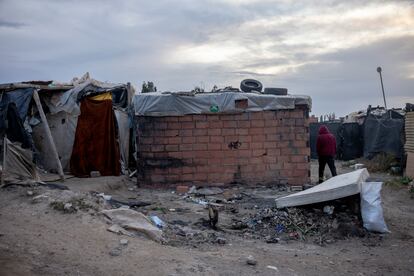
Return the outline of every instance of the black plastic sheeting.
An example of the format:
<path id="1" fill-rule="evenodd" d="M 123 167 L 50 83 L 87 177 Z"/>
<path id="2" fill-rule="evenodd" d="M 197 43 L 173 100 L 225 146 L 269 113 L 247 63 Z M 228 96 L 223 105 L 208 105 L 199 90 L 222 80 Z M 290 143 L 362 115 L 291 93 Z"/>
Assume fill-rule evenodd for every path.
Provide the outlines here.
<path id="1" fill-rule="evenodd" d="M 363 147 L 364 143 L 363 138 L 363 128 L 357 123 L 343 123 L 340 128 L 338 137 L 340 137 L 337 156 L 338 156 L 338 159 L 346 161 L 362 157 L 363 153 Z"/>
<path id="2" fill-rule="evenodd" d="M 321 125 L 325 125 L 334 136 L 335 136 L 337 145 L 337 154 L 336 158 L 340 160 L 350 160 L 361 157 L 363 153 L 363 144 L 362 127 L 357 123 L 323 122 L 325 123 L 310 123 L 310 135 L 311 159 L 317 159 L 318 157 L 316 150 L 316 142 L 318 134 L 319 129 Z"/>
<path id="3" fill-rule="evenodd" d="M 27 88 L 25 89 L 20 89 L 14 90 L 10 92 L 5 92 L 0 95 L 1 98 L 0 103 L 0 136 L 7 134 L 9 140 L 13 142 L 18 142 L 22 143 L 23 148 L 33 148 L 33 143 L 31 135 L 26 131 L 23 125 L 27 115 L 32 97 L 34 88 Z"/>
<path id="4" fill-rule="evenodd" d="M 377 154 L 382 152 L 394 155 L 397 158 L 402 158 L 404 154 L 404 117 L 396 112 L 391 111 L 380 117 L 375 116 L 371 114 L 367 117 L 364 123 L 364 149 L 363 153 L 365 158 L 371 159 Z"/>
<path id="5" fill-rule="evenodd" d="M 122 108 L 126 108 L 128 105 L 128 93 L 126 87 L 122 86 L 111 88 L 105 88 L 94 86 L 96 85 L 88 84 L 83 90 L 78 93 L 77 97 L 77 101 L 79 102 L 86 97 L 98 95 L 103 93 L 110 92 L 112 93 L 112 101 L 114 106 L 117 106 Z"/>

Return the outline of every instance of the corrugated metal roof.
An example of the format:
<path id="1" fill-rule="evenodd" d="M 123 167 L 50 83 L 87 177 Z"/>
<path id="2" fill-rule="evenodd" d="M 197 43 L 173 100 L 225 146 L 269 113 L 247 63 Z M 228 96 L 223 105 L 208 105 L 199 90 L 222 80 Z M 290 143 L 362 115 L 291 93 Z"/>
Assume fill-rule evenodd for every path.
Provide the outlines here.
<path id="1" fill-rule="evenodd" d="M 406 138 L 405 149 L 407 152 L 411 152 L 414 153 L 414 112 L 408 112 L 406 113 L 405 124 L 405 128 Z"/>

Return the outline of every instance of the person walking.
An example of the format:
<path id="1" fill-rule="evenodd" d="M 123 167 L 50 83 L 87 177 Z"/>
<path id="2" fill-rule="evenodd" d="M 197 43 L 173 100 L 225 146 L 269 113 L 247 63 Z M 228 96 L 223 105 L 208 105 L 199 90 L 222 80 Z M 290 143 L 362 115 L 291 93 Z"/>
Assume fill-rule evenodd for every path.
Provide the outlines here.
<path id="1" fill-rule="evenodd" d="M 333 177 L 337 175 L 334 160 L 336 153 L 336 140 L 333 134 L 331 134 L 326 126 L 322 125 L 319 130 L 319 134 L 317 138 L 317 142 L 316 145 L 318 157 L 319 165 L 319 183 L 322 183 L 324 179 L 324 175 L 325 165 L 328 164 L 329 168 Z"/>

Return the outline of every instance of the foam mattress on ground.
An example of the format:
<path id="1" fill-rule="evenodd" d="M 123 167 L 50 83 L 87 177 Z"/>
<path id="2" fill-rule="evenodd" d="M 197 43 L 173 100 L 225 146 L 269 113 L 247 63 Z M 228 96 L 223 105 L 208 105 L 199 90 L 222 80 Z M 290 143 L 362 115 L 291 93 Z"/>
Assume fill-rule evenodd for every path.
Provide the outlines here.
<path id="1" fill-rule="evenodd" d="M 277 208 L 297 206 L 310 204 L 333 200 L 361 193 L 361 184 L 367 180 L 369 176 L 368 170 L 364 168 L 348 173 L 333 177 L 323 183 L 309 189 L 283 197 L 275 199 Z"/>

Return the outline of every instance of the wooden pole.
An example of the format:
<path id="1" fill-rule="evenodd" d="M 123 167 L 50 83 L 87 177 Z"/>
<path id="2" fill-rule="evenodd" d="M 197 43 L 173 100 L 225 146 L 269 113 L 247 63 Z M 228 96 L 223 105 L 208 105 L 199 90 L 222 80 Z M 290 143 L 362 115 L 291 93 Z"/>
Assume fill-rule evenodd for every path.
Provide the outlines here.
<path id="1" fill-rule="evenodd" d="M 46 134 L 46 136 L 50 145 L 58 167 L 58 172 L 62 182 L 63 180 L 64 182 L 64 175 L 63 170 L 58 154 L 53 138 L 51 134 L 49 126 L 43 109 L 40 100 L 37 90 L 34 90 L 33 97 L 40 115 Z"/>

